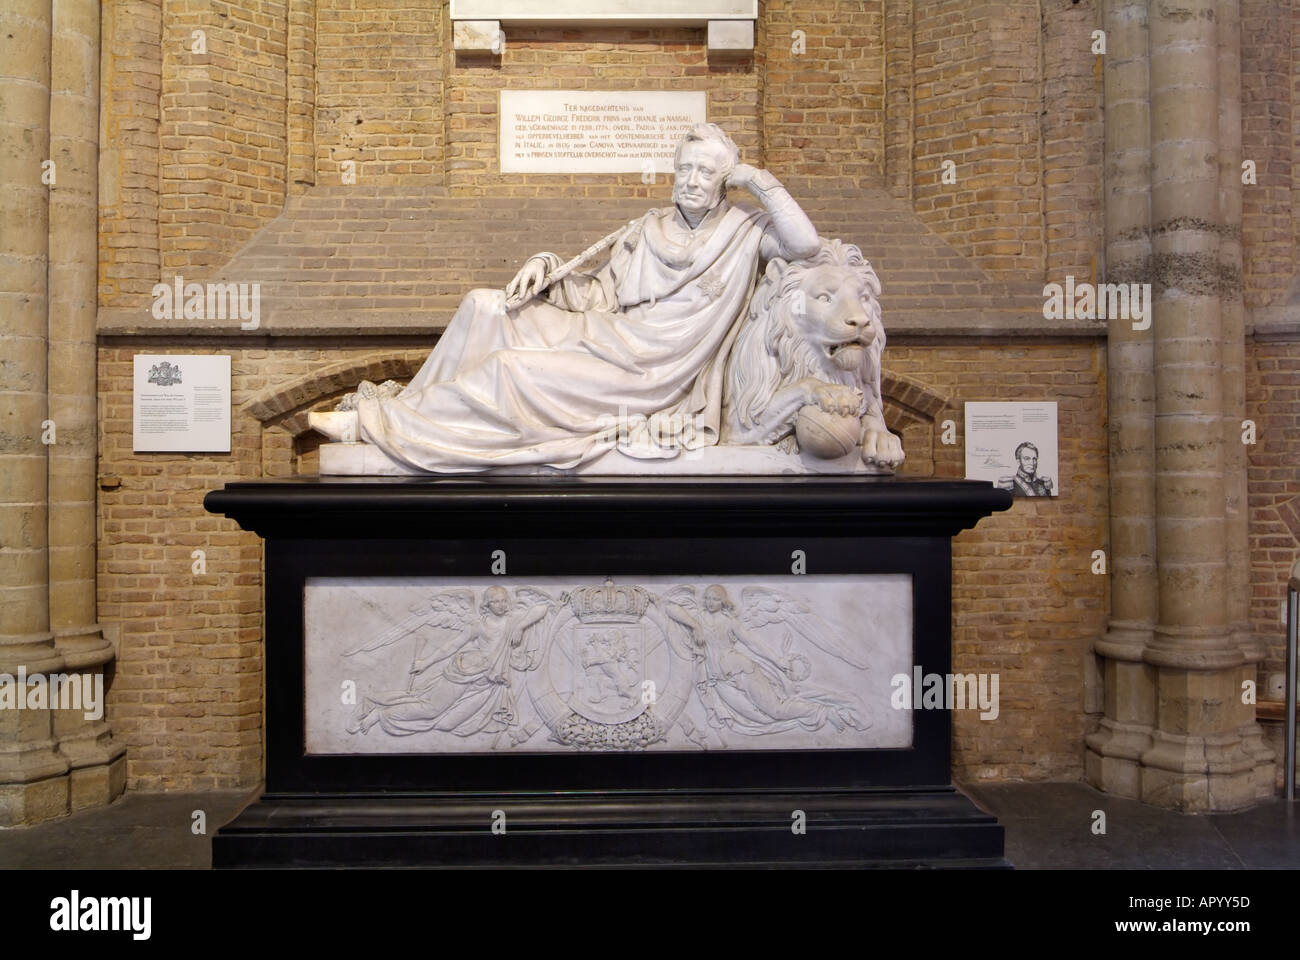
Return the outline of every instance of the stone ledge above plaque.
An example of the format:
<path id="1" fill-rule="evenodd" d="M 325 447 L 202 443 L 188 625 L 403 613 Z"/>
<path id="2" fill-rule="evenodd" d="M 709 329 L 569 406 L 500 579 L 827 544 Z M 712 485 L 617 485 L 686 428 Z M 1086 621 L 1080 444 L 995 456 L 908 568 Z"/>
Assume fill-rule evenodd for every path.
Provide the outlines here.
<path id="1" fill-rule="evenodd" d="M 700 25 L 711 20 L 753 20 L 757 18 L 757 0 L 451 0 L 450 13 L 452 20 L 495 20 L 505 22 L 539 22 L 590 23 L 602 25 L 616 25 L 637 23 L 686 24 Z"/>
<path id="2" fill-rule="evenodd" d="M 641 26 L 679 26 L 707 28 L 707 45 L 710 55 L 726 58 L 742 57 L 752 53 L 754 45 L 754 23 L 757 16 L 757 3 L 753 0 L 710 0 L 701 4 L 687 0 L 533 0 L 451 0 L 451 16 L 454 26 L 454 49 L 463 54 L 502 54 L 505 37 L 504 24 L 578 27 Z"/>

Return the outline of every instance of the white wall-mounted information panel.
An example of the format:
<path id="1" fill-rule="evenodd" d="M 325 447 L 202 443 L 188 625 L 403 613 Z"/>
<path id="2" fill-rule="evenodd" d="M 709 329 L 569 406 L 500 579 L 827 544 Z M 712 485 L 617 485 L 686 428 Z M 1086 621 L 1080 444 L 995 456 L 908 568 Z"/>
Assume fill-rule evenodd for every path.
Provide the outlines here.
<path id="1" fill-rule="evenodd" d="M 231 452 L 231 359 L 229 355 L 151 355 L 137 354 L 134 358 L 133 425 L 133 449 L 138 452 Z"/>
<path id="2" fill-rule="evenodd" d="M 500 97 L 500 172 L 505 173 L 643 173 L 650 169 L 657 173 L 671 173 L 673 153 L 683 134 L 695 125 L 706 121 L 707 95 L 702 91 L 662 92 L 599 91 L 502 91 Z"/>
<path id="3" fill-rule="evenodd" d="M 757 0 L 451 0 L 450 15 L 453 20 L 544 20 L 578 22 L 585 21 L 626 21 L 649 20 L 704 21 L 714 19 L 757 19 Z"/>
<path id="4" fill-rule="evenodd" d="M 965 435 L 966 479 L 985 479 L 1019 497 L 1058 496 L 1061 490 L 1058 445 L 1058 410 L 1056 401 L 1038 402 L 966 402 L 965 407 Z"/>

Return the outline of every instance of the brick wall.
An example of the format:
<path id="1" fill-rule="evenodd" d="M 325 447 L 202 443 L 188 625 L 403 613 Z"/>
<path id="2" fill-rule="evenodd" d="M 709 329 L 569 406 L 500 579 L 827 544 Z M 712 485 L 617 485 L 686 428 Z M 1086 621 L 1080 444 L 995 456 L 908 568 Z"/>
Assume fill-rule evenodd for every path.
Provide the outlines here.
<path id="1" fill-rule="evenodd" d="M 1297 211 L 1291 205 L 1295 158 L 1291 120 L 1293 107 L 1291 66 L 1293 31 L 1300 31 L 1300 5 L 1294 9 L 1292 16 L 1280 15 L 1276 0 L 1243 0 L 1241 7 L 1242 133 L 1243 158 L 1255 162 L 1257 184 L 1242 186 L 1243 277 L 1245 302 L 1249 306 L 1267 305 L 1286 292 L 1296 268 Z"/>
<path id="2" fill-rule="evenodd" d="M 159 206 L 158 155 L 159 94 L 161 87 L 161 8 L 159 0 L 133 0 L 106 6 L 102 28 L 99 215 L 99 303 L 117 307 L 147 295 L 160 276 L 158 237 Z"/>
<path id="3" fill-rule="evenodd" d="M 555 28 L 512 28 L 502 57 L 454 55 L 445 4 L 395 0 L 247 0 L 207 3 L 160 0 L 121 0 L 106 22 L 102 301 L 108 307 L 138 301 L 162 272 L 197 276 L 221 265 L 282 208 L 286 179 L 297 187 L 340 183 L 340 162 L 353 159 L 361 183 L 452 186 L 459 194 L 647 196 L 637 175 L 500 175 L 497 171 L 497 98 L 501 89 L 700 89 L 709 92 L 709 115 L 731 128 L 750 162 L 768 165 L 779 175 L 837 175 L 914 196 L 917 212 L 932 228 L 994 277 L 1023 278 L 1090 271 L 1100 235 L 1100 82 L 1089 46 L 1099 1 L 1048 0 L 1039 19 L 1037 4 L 930 0 L 845 3 L 774 0 L 762 5 L 754 57 L 733 61 L 708 58 L 701 29 L 567 31 Z M 1294 275 L 1300 181 L 1291 159 L 1300 148 L 1300 10 L 1274 0 L 1245 0 L 1243 7 L 1244 154 L 1256 162 L 1260 182 L 1244 191 L 1247 303 L 1256 306 L 1276 299 Z M 208 55 L 190 52 L 194 29 L 207 31 Z M 956 163 L 957 184 L 940 183 L 944 160 Z M 794 51 L 793 32 L 802 31 L 803 51 Z M 157 154 L 158 119 L 165 142 Z"/>
<path id="4" fill-rule="evenodd" d="M 987 400 L 1057 400 L 1060 449 L 1060 498 L 1017 499 L 1011 510 L 991 516 L 953 540 L 953 671 L 999 674 L 1001 706 L 998 719 L 984 722 L 972 711 L 954 714 L 953 775 L 965 779 L 1072 779 L 1082 774 L 1083 739 L 1089 719 L 1084 713 L 1086 668 L 1093 640 L 1104 630 L 1109 578 L 1091 573 L 1093 550 L 1109 548 L 1104 344 L 1088 340 L 1045 344 L 955 345 L 890 345 L 884 360 L 889 371 L 914 377 L 949 400 L 935 420 L 953 419 L 963 440 L 965 402 Z M 936 476 L 963 477 L 965 472 L 963 443 L 944 446 L 936 432 L 934 450 Z"/>
<path id="5" fill-rule="evenodd" d="M 1260 666 L 1262 673 L 1284 670 L 1285 646 L 1282 609 L 1290 567 L 1300 555 L 1300 342 L 1262 342 L 1247 346 L 1247 416 L 1256 422 L 1257 443 L 1248 449 L 1251 580 L 1251 623 L 1267 652 L 1266 662 Z"/>
<path id="6" fill-rule="evenodd" d="M 1043 6 L 1043 85 L 1044 103 L 1042 119 L 1044 211 L 1047 279 L 1061 284 L 1069 274 L 1080 280 L 1091 278 L 1102 269 L 1097 261 L 1104 246 L 1101 197 L 1103 140 L 1101 56 L 1091 55 L 1092 31 L 1099 28 L 1101 0 L 1046 0 Z"/>
<path id="7" fill-rule="evenodd" d="M 316 183 L 339 185 L 344 161 L 353 160 L 358 184 L 383 184 L 401 182 L 441 182 L 444 132 L 444 58 L 450 50 L 449 23 L 445 16 L 446 4 L 415 0 L 317 0 L 315 125 Z"/>
<path id="8" fill-rule="evenodd" d="M 101 623 L 120 626 L 119 651 L 109 686 L 106 711 L 128 746 L 128 789 L 216 789 L 255 784 L 261 772 L 261 658 L 260 541 L 202 510 L 203 495 L 226 481 L 258 477 L 260 436 L 244 421 L 234 418 L 231 455 L 133 454 L 132 449 L 132 358 L 135 353 L 174 349 L 174 343 L 128 349 L 103 349 L 98 360 L 100 406 L 98 604 Z M 194 574 L 192 551 L 206 550 L 207 574 Z M 249 360 L 239 355 L 235 361 L 237 383 L 244 376 Z M 187 352 L 216 353 L 217 349 L 186 344 Z M 103 478 L 121 478 L 119 487 L 104 489 Z"/>
<path id="9" fill-rule="evenodd" d="M 1291 207 L 1293 235 L 1300 237 L 1300 166 L 1294 159 L 1300 157 L 1300 6 L 1293 0 L 1290 19 L 1291 29 L 1291 51 L 1290 68 L 1291 90 L 1291 141 L 1293 161 L 1291 171 Z M 1285 113 L 1281 121 L 1285 124 Z"/>
<path id="10" fill-rule="evenodd" d="M 163 275 L 181 274 L 189 280 L 207 280 L 262 227 L 282 211 L 286 178 L 286 49 L 287 9 L 284 0 L 243 0 L 233 1 L 163 0 L 159 192 L 159 238 Z M 195 30 L 205 35 L 206 53 L 195 52 Z"/>
<path id="11" fill-rule="evenodd" d="M 317 27 L 317 0 L 289 0 L 286 50 L 287 142 L 287 180 L 290 193 L 298 193 L 316 183 L 316 149 Z"/>
<path id="12" fill-rule="evenodd" d="M 339 183 L 340 161 L 355 160 L 359 179 L 372 183 L 444 183 L 463 192 L 490 190 L 501 196 L 539 195 L 565 185 L 581 195 L 644 195 L 638 175 L 499 175 L 497 100 L 501 89 L 704 90 L 709 93 L 708 116 L 726 127 L 751 163 L 767 163 L 779 175 L 832 175 L 879 181 L 883 174 L 883 60 L 881 3 L 867 3 L 850 10 L 832 1 L 769 3 L 758 27 L 755 55 L 737 60 L 709 58 L 702 28 L 601 28 L 578 31 L 549 27 L 510 27 L 501 55 L 452 52 L 450 24 L 441 6 L 364 0 L 319 0 L 317 24 L 316 154 L 319 183 Z M 792 34 L 802 30 L 802 45 L 796 53 Z"/>
<path id="13" fill-rule="evenodd" d="M 454 55 L 445 4 L 417 0 L 117 0 L 105 21 L 100 273 L 103 308 L 144 303 L 161 273 L 203 280 L 243 248 L 237 280 L 260 280 L 296 312 L 348 329 L 406 311 L 445 320 L 447 299 L 513 272 L 521 254 L 539 249 L 529 227 L 512 227 L 522 197 L 541 218 L 555 198 L 583 197 L 597 217 L 619 221 L 628 202 L 662 202 L 666 188 L 631 175 L 503 176 L 497 170 L 497 98 L 501 89 L 707 90 L 709 115 L 732 131 L 748 160 L 785 177 L 826 233 L 854 239 L 880 268 L 890 317 L 986 306 L 991 322 L 1010 312 L 1003 282 L 1089 272 L 1100 247 L 1100 82 L 1088 47 L 1100 0 L 879 0 L 769 0 L 761 5 L 753 58 L 709 60 L 702 29 L 510 29 L 502 57 Z M 100 348 L 101 476 L 121 478 L 100 490 L 99 616 L 123 631 L 108 713 L 129 748 L 132 788 L 223 787 L 256 783 L 261 764 L 260 540 L 201 510 L 202 494 L 230 480 L 315 471 L 315 438 L 300 434 L 305 405 L 246 409 L 251 398 L 296 381 L 322 406 L 369 370 L 379 380 L 427 353 L 430 343 L 382 339 L 234 340 L 223 336 L 200 341 L 107 339 Z M 955 541 L 954 650 L 957 670 L 1000 673 L 1003 714 L 992 724 L 965 713 L 955 718 L 954 765 L 962 778 L 1070 778 L 1080 774 L 1090 642 L 1104 627 L 1107 579 L 1090 573 L 1092 551 L 1107 547 L 1104 347 L 1094 339 L 1040 342 L 910 339 L 892 327 L 887 370 L 946 402 L 932 419 L 906 422 L 912 472 L 962 476 L 962 447 L 940 444 L 937 426 L 950 417 L 961 431 L 965 400 L 1058 399 L 1065 497 L 1021 502 Z M 1243 153 L 1257 160 L 1260 185 L 1244 189 L 1247 303 L 1276 302 L 1294 273 L 1300 218 L 1300 5 L 1284 0 L 1243 0 Z M 1253 622 L 1280 663 L 1278 611 L 1286 565 L 1300 542 L 1297 397 L 1300 346 L 1273 342 L 1250 346 L 1248 404 L 1261 438 L 1250 454 Z M 132 454 L 129 362 L 133 353 L 182 350 L 233 354 L 235 451 L 229 455 Z M 550 248 L 574 252 L 599 234 L 575 206 L 548 219 Z M 845 184 L 892 194 L 898 209 L 848 198 Z M 357 187 L 340 185 L 342 160 L 357 160 Z M 192 29 L 207 30 L 208 55 L 191 54 Z M 944 158 L 957 163 L 957 184 L 939 183 Z M 286 186 L 301 192 L 272 230 L 261 229 L 284 210 Z M 206 549 L 207 574 L 192 573 L 192 550 Z M 792 31 L 804 30 L 805 51 L 792 50 Z M 443 226 L 474 234 L 455 244 Z"/>
<path id="14" fill-rule="evenodd" d="M 1039 118 L 1041 100 L 1038 6 L 1025 0 L 982 4 L 968 0 L 914 0 L 914 202 L 917 213 L 936 232 L 991 275 L 1002 278 L 1043 276 L 1043 210 Z M 956 184 L 942 183 L 944 160 L 955 162 Z"/>
<path id="15" fill-rule="evenodd" d="M 386 367 L 364 365 L 375 349 L 313 346 L 273 349 L 185 344 L 186 352 L 232 354 L 232 450 L 230 454 L 133 453 L 132 446 L 132 359 L 134 354 L 176 350 L 175 342 L 140 341 L 127 346 L 104 346 L 99 353 L 99 495 L 98 606 L 101 622 L 120 629 L 119 653 L 109 687 L 106 712 L 127 744 L 129 788 L 146 790 L 226 788 L 255 785 L 262 771 L 262 662 L 261 539 L 202 509 L 203 496 L 227 482 L 293 474 L 300 468 L 293 438 L 273 416 L 268 426 L 241 408 L 256 394 L 305 376 L 323 382 L 324 389 L 342 392 L 343 381 L 332 382 L 322 368 L 354 359 L 359 373 L 381 379 Z M 194 550 L 205 550 L 206 573 L 195 573 Z"/>
<path id="16" fill-rule="evenodd" d="M 913 157 L 914 64 L 913 57 L 914 27 L 914 6 L 911 0 L 884 0 L 884 25 L 885 87 L 884 164 L 886 183 L 889 191 L 894 197 L 912 199 Z"/>
<path id="17" fill-rule="evenodd" d="M 763 128 L 765 162 L 776 175 L 833 175 L 879 183 L 884 175 L 884 88 L 883 3 L 869 1 L 851 4 L 822 0 L 811 2 L 767 2 L 766 7 L 765 75 Z"/>
<path id="18" fill-rule="evenodd" d="M 132 788 L 228 787 L 255 783 L 260 769 L 261 675 L 260 541 L 202 510 L 203 493 L 230 480 L 315 472 L 317 437 L 300 433 L 305 410 L 325 406 L 360 378 L 408 377 L 428 348 L 422 344 L 341 348 L 328 340 L 312 346 L 232 349 L 234 432 L 232 455 L 134 454 L 131 450 L 130 357 L 175 345 L 144 342 L 100 350 L 101 476 L 121 477 L 120 488 L 100 491 L 99 599 L 101 620 L 122 625 L 121 653 L 110 689 L 109 712 L 128 745 Z M 1060 405 L 1061 498 L 1017 501 L 1010 511 L 986 519 L 954 541 L 954 670 L 999 674 L 1002 714 L 991 723 L 966 712 L 954 718 L 954 771 L 966 779 L 1068 779 L 1080 775 L 1090 643 L 1105 625 L 1107 577 L 1092 574 L 1092 551 L 1108 547 L 1104 349 L 1097 341 L 982 345 L 896 339 L 886 354 L 887 370 L 946 400 L 929 421 L 907 431 L 914 472 L 956 477 L 964 474 L 963 446 L 940 443 L 943 420 L 953 419 L 961 441 L 964 401 L 1055 399 Z M 1300 545 L 1300 413 L 1300 346 L 1273 342 L 1251 348 L 1249 410 L 1259 427 L 1259 442 L 1250 455 L 1254 627 L 1270 642 L 1270 670 L 1281 662 L 1281 631 L 1277 619 L 1287 567 Z M 248 400 L 268 392 L 290 395 L 276 407 L 249 412 Z M 206 550 L 207 574 L 193 575 L 191 551 Z M 221 347 L 186 347 L 216 353 Z"/>
<path id="19" fill-rule="evenodd" d="M 358 184 L 447 187 L 460 196 L 649 196 L 638 175 L 506 175 L 498 173 L 498 99 L 501 89 L 701 90 L 708 92 L 708 116 L 731 131 L 749 162 L 770 167 L 780 176 L 835 176 L 863 184 L 916 190 L 917 208 L 928 224 L 987 271 L 1019 278 L 1041 272 L 1043 183 L 1038 141 L 1038 8 L 1026 1 L 973 7 L 965 0 L 917 0 L 915 7 L 890 0 L 888 27 L 884 0 L 846 5 L 836 0 L 772 0 L 761 7 L 752 57 L 709 58 L 703 28 L 599 28 L 511 27 L 501 56 L 455 53 L 445 4 L 404 0 L 164 0 L 160 22 L 157 1 L 128 0 L 115 6 L 145 25 L 125 34 L 131 57 L 109 65 L 107 104 L 110 129 L 125 117 L 139 130 L 116 157 L 135 190 L 157 194 L 157 208 L 106 208 L 104 231 L 126 233 L 106 255 L 104 306 L 138 303 L 157 259 L 160 273 L 206 280 L 283 207 L 285 192 L 342 184 L 342 162 L 353 160 Z M 1076 220 L 1092 174 L 1072 174 L 1072 185 L 1055 190 L 1053 218 Z M 161 156 L 135 115 L 157 111 L 162 142 Z M 943 159 L 958 163 L 958 185 L 937 184 Z M 1063 122 L 1073 123 L 1078 105 L 1069 90 L 1059 96 Z M 1065 47 L 1070 50 L 1083 15 L 1071 10 Z M 206 31 L 208 54 L 192 52 L 194 29 Z M 1076 156 L 1061 145 L 1059 162 L 1077 167 Z M 890 159 L 886 170 L 886 104 L 890 110 Z"/>

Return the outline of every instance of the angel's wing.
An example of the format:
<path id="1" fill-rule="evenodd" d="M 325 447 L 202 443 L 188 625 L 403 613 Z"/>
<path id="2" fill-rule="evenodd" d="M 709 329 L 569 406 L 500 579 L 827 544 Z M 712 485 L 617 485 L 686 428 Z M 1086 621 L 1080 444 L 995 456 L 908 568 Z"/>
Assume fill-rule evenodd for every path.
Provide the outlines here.
<path id="1" fill-rule="evenodd" d="M 869 665 L 864 651 L 855 648 L 833 627 L 813 611 L 807 602 L 775 590 L 751 585 L 742 591 L 740 617 L 747 626 L 759 630 L 772 625 L 780 625 L 791 629 L 803 639 L 844 662 L 860 669 L 867 669 Z"/>
<path id="2" fill-rule="evenodd" d="M 428 625 L 439 628 L 451 630 L 462 630 L 474 620 L 475 601 L 473 591 L 467 588 L 456 588 L 442 591 L 433 595 L 423 604 L 417 604 L 414 610 L 424 614 Z"/>
<path id="3" fill-rule="evenodd" d="M 663 599 L 667 602 L 675 604 L 689 610 L 699 610 L 694 587 L 687 585 L 678 585 L 669 590 L 664 594 Z"/>
<path id="4" fill-rule="evenodd" d="M 349 656 L 382 648 L 399 640 L 423 626 L 431 626 L 440 630 L 460 632 L 472 621 L 474 606 L 473 592 L 468 589 L 452 589 L 435 594 L 425 601 L 412 606 L 410 615 L 386 631 L 344 654 Z"/>
<path id="5" fill-rule="evenodd" d="M 514 608 L 516 612 L 521 612 L 538 606 L 551 607 L 557 602 L 550 594 L 537 588 L 529 586 L 520 586 L 515 589 L 515 603 Z"/>

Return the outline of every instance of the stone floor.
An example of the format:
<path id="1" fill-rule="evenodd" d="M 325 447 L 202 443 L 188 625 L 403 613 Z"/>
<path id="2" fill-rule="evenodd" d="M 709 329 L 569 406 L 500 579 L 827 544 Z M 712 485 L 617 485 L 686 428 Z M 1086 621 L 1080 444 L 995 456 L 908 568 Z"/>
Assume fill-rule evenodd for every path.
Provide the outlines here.
<path id="1" fill-rule="evenodd" d="M 1277 799 L 1236 815 L 1185 816 L 1106 796 L 1086 786 L 1072 783 L 982 785 L 963 788 L 980 807 L 998 816 L 1005 827 L 1007 859 L 1019 869 L 1104 868 L 1300 869 L 1300 806 Z M 137 868 L 209 868 L 211 833 L 234 816 L 252 794 L 245 792 L 215 792 L 198 794 L 131 794 L 109 807 L 33 827 L 0 830 L 0 869 L 29 868 L 92 869 Z M 194 833 L 195 810 L 205 813 L 207 835 Z M 1105 812 L 1106 834 L 1093 834 L 1096 810 Z"/>
<path id="2" fill-rule="evenodd" d="M 1300 869 L 1300 803 L 1288 803 L 1280 797 L 1239 814 L 1184 815 L 1109 796 L 1080 783 L 1019 783 L 962 787 L 977 805 L 998 817 L 1006 829 L 1005 857 L 1019 869 Z M 1092 833 L 1096 810 L 1105 813 L 1105 835 Z"/>

